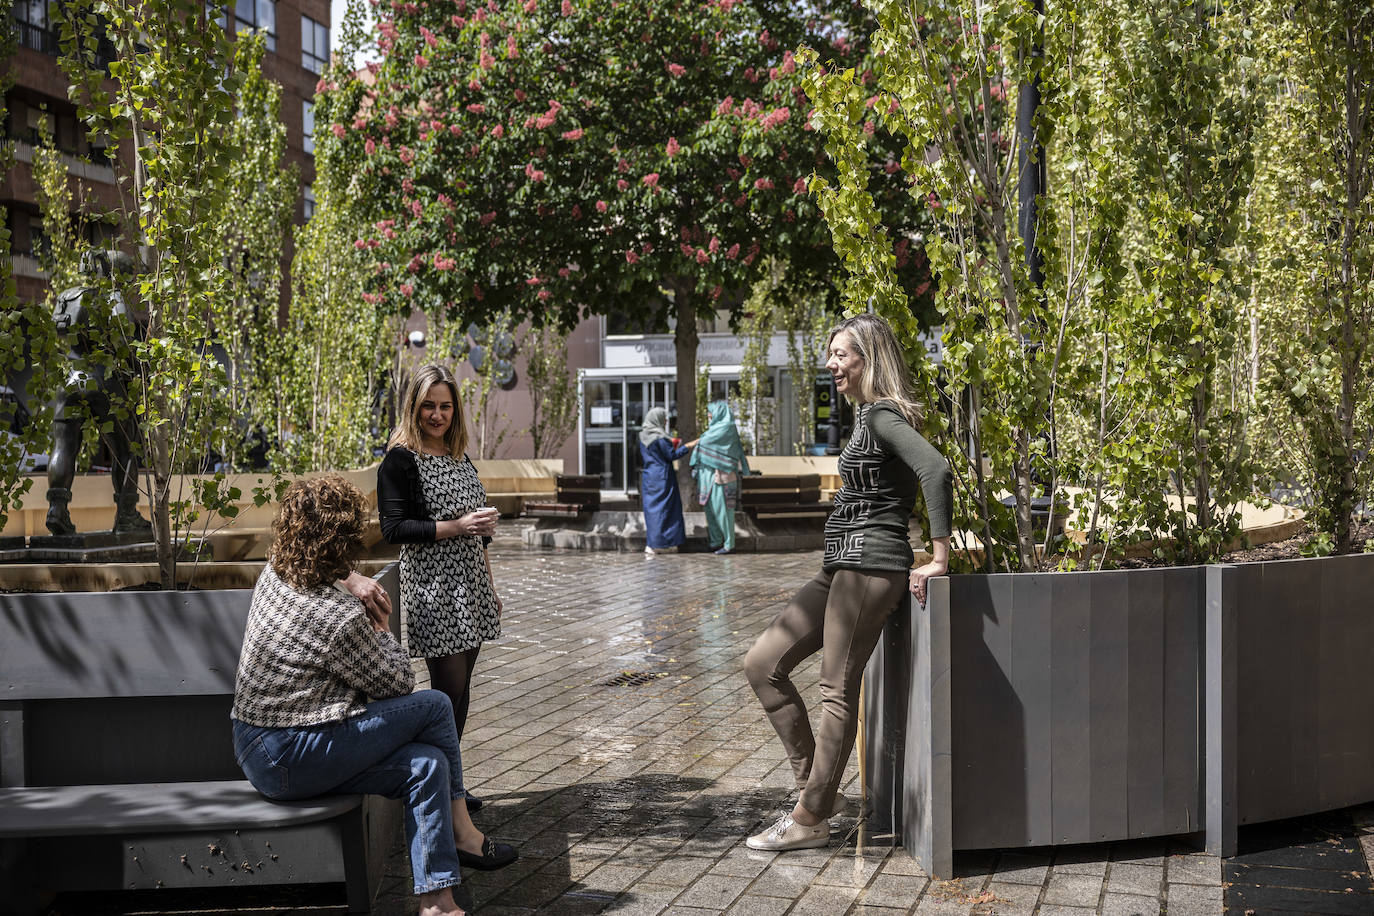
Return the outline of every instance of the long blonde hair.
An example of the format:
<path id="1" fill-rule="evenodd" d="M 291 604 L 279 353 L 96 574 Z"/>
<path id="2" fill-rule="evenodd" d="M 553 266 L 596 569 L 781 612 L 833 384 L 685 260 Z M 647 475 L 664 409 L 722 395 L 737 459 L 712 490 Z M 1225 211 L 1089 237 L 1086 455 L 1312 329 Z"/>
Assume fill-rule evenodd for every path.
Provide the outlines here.
<path id="1" fill-rule="evenodd" d="M 465 452 L 468 442 L 468 435 L 463 404 L 459 394 L 458 382 L 450 370 L 441 365 L 432 364 L 419 367 L 412 375 L 401 404 L 399 423 L 389 439 L 388 446 L 403 446 L 418 454 L 422 451 L 423 435 L 420 430 L 419 409 L 425 397 L 433 386 L 443 384 L 449 388 L 454 402 L 453 420 L 444 435 L 444 442 L 451 457 L 461 459 Z"/>
<path id="2" fill-rule="evenodd" d="M 843 331 L 847 334 L 854 350 L 864 363 L 859 382 L 859 400 L 863 402 L 887 401 L 892 403 L 914 428 L 919 428 L 923 408 L 915 401 L 911 392 L 906 358 L 889 324 L 881 317 L 871 314 L 860 314 L 840 321 L 830 332 L 827 342 L 827 351 L 835 336 Z"/>

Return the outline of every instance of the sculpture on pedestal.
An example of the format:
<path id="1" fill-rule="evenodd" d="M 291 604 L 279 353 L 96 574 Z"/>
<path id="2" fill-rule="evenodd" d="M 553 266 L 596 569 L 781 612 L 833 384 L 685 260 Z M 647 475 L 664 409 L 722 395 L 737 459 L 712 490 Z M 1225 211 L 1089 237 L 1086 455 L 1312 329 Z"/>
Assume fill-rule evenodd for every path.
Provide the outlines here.
<path id="1" fill-rule="evenodd" d="M 137 368 L 116 336 L 132 326 L 132 317 L 119 291 L 108 284 L 75 287 L 61 292 L 54 308 L 54 321 L 67 346 L 71 369 L 56 402 L 52 452 L 48 468 L 48 478 L 46 527 L 54 535 L 71 535 L 77 533 L 68 511 L 84 423 L 89 419 L 102 428 L 102 437 L 112 456 L 111 472 L 116 510 L 113 532 L 151 535 L 151 523 L 138 512 L 138 424 L 132 410 L 119 409 L 126 404 L 129 382 L 137 376 Z M 81 271 L 88 278 L 110 281 L 119 273 L 136 271 L 136 262 L 128 255 L 117 251 L 89 250 L 82 256 Z M 96 300 L 107 295 L 106 302 Z"/>

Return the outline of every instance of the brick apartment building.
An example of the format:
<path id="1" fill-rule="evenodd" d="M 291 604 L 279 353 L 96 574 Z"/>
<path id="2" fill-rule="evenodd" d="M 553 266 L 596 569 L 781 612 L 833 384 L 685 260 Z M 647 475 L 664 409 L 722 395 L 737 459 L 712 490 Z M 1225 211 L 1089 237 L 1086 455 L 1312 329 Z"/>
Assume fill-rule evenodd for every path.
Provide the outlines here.
<path id="1" fill-rule="evenodd" d="M 17 48 L 7 67 L 15 83 L 6 93 L 5 135 L 14 142 L 15 165 L 0 183 L 0 206 L 5 208 L 11 234 L 14 271 L 20 297 L 31 301 L 44 297 L 48 285 L 37 257 L 44 243 L 42 222 L 36 199 L 31 163 L 40 117 L 46 109 L 56 146 L 69 155 L 67 165 L 95 209 L 113 208 L 118 202 L 115 170 L 108 165 L 101 150 L 93 150 L 67 94 L 68 83 L 58 63 L 59 43 L 54 14 L 60 0 L 15 0 L 12 13 Z M 230 0 L 221 19 L 235 32 L 257 28 L 267 33 L 263 73 L 282 87 L 282 116 L 287 129 L 286 161 L 299 164 L 303 187 L 296 204 L 296 222 L 301 223 L 313 213 L 313 102 L 316 84 L 329 59 L 330 0 Z M 92 224 L 93 245 L 106 240 L 95 236 L 107 230 Z"/>

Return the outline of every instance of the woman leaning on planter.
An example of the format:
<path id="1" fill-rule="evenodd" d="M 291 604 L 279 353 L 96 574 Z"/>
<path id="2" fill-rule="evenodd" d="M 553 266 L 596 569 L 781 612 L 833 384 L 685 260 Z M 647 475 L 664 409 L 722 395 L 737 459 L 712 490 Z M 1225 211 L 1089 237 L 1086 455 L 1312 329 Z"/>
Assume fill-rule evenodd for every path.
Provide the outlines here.
<path id="1" fill-rule="evenodd" d="M 905 358 L 888 323 L 875 315 L 861 315 L 841 321 L 829 335 L 827 364 L 839 392 L 856 403 L 855 432 L 837 461 L 842 483 L 825 526 L 825 548 L 822 572 L 801 588 L 750 649 L 745 662 L 747 676 L 788 754 L 800 794 L 795 806 L 768 829 L 747 839 L 750 848 L 777 851 L 824 846 L 829 842 L 829 818 L 844 806 L 837 789 L 855 742 L 860 680 L 885 623 L 907 588 L 924 605 L 927 579 L 947 573 L 951 527 L 952 475 L 946 459 L 916 431 L 921 409 L 911 398 Z M 797 664 L 821 650 L 821 714 L 817 733 L 813 735 L 804 703 L 789 676 Z M 907 529 L 919 485 L 927 504 L 934 560 L 916 569 Z"/>
<path id="2" fill-rule="evenodd" d="M 467 719 L 472 673 L 483 641 L 499 637 L 502 603 L 495 591 L 486 547 L 495 531 L 499 511 L 486 506 L 486 493 L 474 467 L 466 455 L 467 431 L 456 379 L 447 368 L 431 364 L 415 370 L 403 398 L 399 423 L 378 470 L 378 510 L 383 535 L 389 543 L 400 545 L 401 604 L 407 620 L 410 656 L 424 658 L 433 687 L 450 696 L 457 733 L 461 739 Z M 482 804 L 469 793 L 467 807 L 475 812 Z"/>

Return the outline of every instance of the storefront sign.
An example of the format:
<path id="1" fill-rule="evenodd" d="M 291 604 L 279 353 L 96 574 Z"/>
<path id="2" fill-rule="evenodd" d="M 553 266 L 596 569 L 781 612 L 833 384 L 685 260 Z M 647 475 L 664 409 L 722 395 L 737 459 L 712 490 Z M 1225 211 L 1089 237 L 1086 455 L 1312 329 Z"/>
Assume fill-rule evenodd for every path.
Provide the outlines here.
<path id="1" fill-rule="evenodd" d="M 647 335 L 631 337 L 603 338 L 602 368 L 617 369 L 659 367 L 673 367 L 676 363 L 674 339 L 669 335 Z M 747 343 L 743 338 L 729 334 L 702 334 L 697 351 L 697 365 L 735 366 L 743 364 Z M 766 364 L 775 368 L 788 366 L 787 337 L 786 333 L 775 333 L 770 337 Z M 940 328 L 922 335 L 928 360 L 937 364 L 941 361 Z M 817 365 L 824 364 L 821 357 Z"/>

